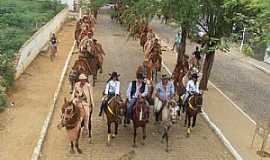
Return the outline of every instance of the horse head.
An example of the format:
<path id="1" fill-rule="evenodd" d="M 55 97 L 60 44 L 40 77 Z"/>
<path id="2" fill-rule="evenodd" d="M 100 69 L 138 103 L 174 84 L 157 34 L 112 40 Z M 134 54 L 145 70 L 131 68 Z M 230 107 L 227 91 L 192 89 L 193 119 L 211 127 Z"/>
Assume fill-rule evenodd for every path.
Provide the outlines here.
<path id="1" fill-rule="evenodd" d="M 177 120 L 178 113 L 178 109 L 177 102 L 173 99 L 169 101 L 167 105 L 167 106 L 170 111 L 170 117 L 172 122 L 175 123 Z"/>

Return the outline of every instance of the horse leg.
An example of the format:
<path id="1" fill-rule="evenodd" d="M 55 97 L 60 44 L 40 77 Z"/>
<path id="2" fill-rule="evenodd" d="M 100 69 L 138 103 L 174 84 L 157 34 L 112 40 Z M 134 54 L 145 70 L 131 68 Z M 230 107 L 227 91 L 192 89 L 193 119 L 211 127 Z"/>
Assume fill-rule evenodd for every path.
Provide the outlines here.
<path id="1" fill-rule="evenodd" d="M 168 136 L 168 132 L 169 128 L 167 129 L 165 129 L 165 133 L 163 134 L 165 134 L 166 142 L 166 147 L 165 151 L 168 152 L 169 152 L 169 148 L 168 141 L 169 137 Z"/>
<path id="2" fill-rule="evenodd" d="M 78 153 L 81 154 L 82 152 L 82 151 L 79 147 L 79 138 L 78 138 L 75 143 L 75 147 L 76 147 Z"/>
<path id="3" fill-rule="evenodd" d="M 184 127 L 186 127 L 188 114 L 186 111 L 185 118 Z"/>
<path id="4" fill-rule="evenodd" d="M 196 113 L 193 117 L 192 129 L 194 126 L 195 128 L 196 122 L 197 114 Z"/>
<path id="5" fill-rule="evenodd" d="M 146 126 L 142 127 L 143 134 L 143 138 L 142 145 L 145 145 L 146 133 L 146 127 L 144 127 Z"/>
<path id="6" fill-rule="evenodd" d="M 134 125 L 134 133 L 133 142 L 133 146 L 134 148 L 137 147 L 136 142 L 136 138 L 137 134 L 136 131 L 137 129 Z"/>
<path id="7" fill-rule="evenodd" d="M 118 122 L 115 122 L 115 135 L 114 133 L 113 138 L 118 134 Z"/>
<path id="8" fill-rule="evenodd" d="M 107 146 L 110 146 L 111 136 L 111 124 L 109 121 L 107 124 L 108 129 L 107 142 Z"/>
<path id="9" fill-rule="evenodd" d="M 187 116 L 188 120 L 188 123 L 187 136 L 189 136 L 191 132 L 190 126 L 191 124 L 191 116 L 189 115 Z"/>
<path id="10" fill-rule="evenodd" d="M 70 143 L 71 147 L 70 149 L 70 153 L 73 154 L 75 153 L 74 149 L 74 145 L 72 140 Z"/>
<path id="11" fill-rule="evenodd" d="M 89 115 L 89 119 L 88 128 L 89 136 L 88 134 L 89 138 L 89 142 L 91 142 L 91 136 L 92 138 L 91 131 L 92 127 L 91 123 L 91 120 L 92 110 Z"/>

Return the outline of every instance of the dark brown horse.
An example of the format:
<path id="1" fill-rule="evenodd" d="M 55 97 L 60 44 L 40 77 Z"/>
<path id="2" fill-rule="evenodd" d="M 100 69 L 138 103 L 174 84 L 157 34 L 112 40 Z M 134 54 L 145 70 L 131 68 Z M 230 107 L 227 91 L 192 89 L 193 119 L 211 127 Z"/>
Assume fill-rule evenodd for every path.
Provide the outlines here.
<path id="1" fill-rule="evenodd" d="M 119 123 L 121 123 L 122 116 L 124 116 L 124 114 L 126 107 L 126 103 L 123 102 L 121 98 L 122 97 L 116 96 L 112 97 L 107 103 L 108 104 L 106 110 L 105 108 L 105 112 L 107 119 L 108 135 L 107 144 L 109 147 L 111 140 L 111 138 L 115 138 L 115 137 L 118 133 L 118 127 Z M 115 125 L 115 130 L 114 134 L 111 134 L 111 124 L 114 123 Z"/>
<path id="2" fill-rule="evenodd" d="M 145 143 L 146 135 L 146 123 L 148 123 L 149 115 L 149 108 L 146 104 L 144 99 L 143 98 L 139 98 L 135 104 L 133 108 L 132 115 L 133 126 L 134 132 L 133 143 L 133 147 L 134 147 L 138 146 L 136 144 L 137 128 L 141 127 L 143 132 L 143 140 L 142 145 L 146 144 Z"/>
<path id="3" fill-rule="evenodd" d="M 190 129 L 191 123 L 191 118 L 193 119 L 192 124 L 192 128 L 195 127 L 196 123 L 197 114 L 201 112 L 201 110 L 203 102 L 203 96 L 202 94 L 198 94 L 196 93 L 190 97 L 185 105 L 186 109 L 185 125 L 185 127 L 188 122 L 187 136 L 189 136 L 191 132 L 191 127 Z"/>
<path id="4" fill-rule="evenodd" d="M 70 142 L 71 146 L 70 151 L 71 153 L 75 153 L 74 148 L 74 144 L 75 142 L 75 147 L 78 153 L 82 153 L 81 149 L 79 147 L 79 141 L 81 130 L 81 123 L 82 123 L 81 119 L 82 115 L 80 110 L 78 106 L 74 106 L 76 105 L 71 101 L 67 101 L 65 97 L 64 102 L 64 103 L 61 109 L 61 123 L 57 126 L 60 130 L 61 127 L 65 127 L 67 131 L 67 135 L 68 139 Z"/>

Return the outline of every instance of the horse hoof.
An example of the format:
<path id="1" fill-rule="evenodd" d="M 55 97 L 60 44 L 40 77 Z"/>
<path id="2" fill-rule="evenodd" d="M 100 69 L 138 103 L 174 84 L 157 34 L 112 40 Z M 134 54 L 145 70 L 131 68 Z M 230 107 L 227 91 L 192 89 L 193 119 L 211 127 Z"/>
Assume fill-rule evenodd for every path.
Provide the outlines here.
<path id="1" fill-rule="evenodd" d="M 75 154 L 75 153 L 74 149 L 71 149 L 70 152 L 71 154 Z"/>
<path id="2" fill-rule="evenodd" d="M 162 138 L 161 143 L 164 144 L 164 140 Z"/>
<path id="3" fill-rule="evenodd" d="M 112 138 L 116 138 L 116 135 L 114 134 L 112 134 Z"/>
<path id="4" fill-rule="evenodd" d="M 90 144 L 92 143 L 92 139 L 90 138 L 88 138 L 89 145 Z"/>
<path id="5" fill-rule="evenodd" d="M 169 153 L 169 149 L 167 148 L 164 150 L 168 153 Z"/>
<path id="6" fill-rule="evenodd" d="M 82 150 L 78 148 L 77 151 L 79 154 L 82 154 Z"/>
<path id="7" fill-rule="evenodd" d="M 141 145 L 145 145 L 145 142 L 141 142 Z"/>
<path id="8" fill-rule="evenodd" d="M 135 144 L 134 143 L 132 147 L 134 148 L 137 148 L 137 145 Z"/>

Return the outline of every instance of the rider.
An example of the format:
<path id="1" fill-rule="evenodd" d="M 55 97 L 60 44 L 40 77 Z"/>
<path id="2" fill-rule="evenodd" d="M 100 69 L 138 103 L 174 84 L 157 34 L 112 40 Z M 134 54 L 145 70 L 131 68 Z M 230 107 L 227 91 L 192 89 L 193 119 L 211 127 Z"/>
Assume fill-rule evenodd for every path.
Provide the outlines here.
<path id="1" fill-rule="evenodd" d="M 136 76 L 137 78 L 138 79 L 131 82 L 130 83 L 127 90 L 128 103 L 127 114 L 127 118 L 130 119 L 131 119 L 132 115 L 133 107 L 135 104 L 138 98 L 143 98 L 147 96 L 148 92 L 148 88 L 145 82 L 144 81 L 144 77 L 142 73 L 138 73 Z M 129 119 L 128 122 L 129 124 Z"/>
<path id="2" fill-rule="evenodd" d="M 52 33 L 52 36 L 50 40 L 51 48 L 53 51 L 50 53 L 52 54 L 51 57 L 52 58 L 53 56 L 54 58 L 57 51 L 57 41 L 55 33 Z"/>
<path id="3" fill-rule="evenodd" d="M 186 92 L 183 100 L 183 104 L 185 105 L 189 98 L 191 96 L 196 93 L 200 94 L 198 93 L 200 93 L 199 88 L 198 79 L 198 75 L 197 73 L 193 73 L 191 76 L 191 78 L 187 83 L 186 88 Z"/>
<path id="4" fill-rule="evenodd" d="M 156 38 L 155 33 L 152 32 L 154 31 L 150 28 L 147 34 L 147 40 L 152 40 Z"/>
<path id="5" fill-rule="evenodd" d="M 190 68 L 195 67 L 200 70 L 200 66 L 201 54 L 200 56 L 201 53 L 198 46 L 197 45 L 196 49 L 192 54 L 192 58 L 190 60 L 190 66 L 191 64 Z"/>
<path id="6" fill-rule="evenodd" d="M 84 74 L 80 74 L 79 78 L 79 82 L 75 83 L 74 89 L 72 94 L 71 99 L 73 100 L 74 104 L 77 104 L 80 108 L 80 110 L 83 110 L 84 116 L 83 115 L 84 123 L 84 130 L 85 130 L 87 134 L 89 130 L 88 128 L 90 112 L 91 112 L 90 107 L 90 106 L 94 104 L 93 102 L 92 91 L 91 85 L 88 83 L 88 79 L 86 75 Z"/>
<path id="7" fill-rule="evenodd" d="M 94 39 L 93 40 L 93 48 L 96 48 L 94 49 L 95 51 L 97 56 L 98 62 L 99 60 L 100 73 L 102 73 L 103 59 L 103 55 L 104 57 L 105 53 L 103 49 L 101 44 L 96 41 L 98 40 Z"/>
<path id="8" fill-rule="evenodd" d="M 118 78 L 120 75 L 116 72 L 112 72 L 110 75 L 110 77 L 108 81 L 107 82 L 106 87 L 104 93 L 105 97 L 104 95 L 100 110 L 99 115 L 100 117 L 102 114 L 102 110 L 103 112 L 106 108 L 107 104 L 111 98 L 115 96 L 119 96 L 120 94 L 120 82 Z"/>
<path id="9" fill-rule="evenodd" d="M 156 121 L 160 120 L 159 119 L 160 114 L 164 105 L 168 102 L 174 97 L 175 91 L 174 85 L 170 79 L 168 75 L 164 74 L 163 74 L 161 78 L 161 82 L 158 83 L 155 89 L 156 95 L 155 105 L 156 115 Z"/>
<path id="10" fill-rule="evenodd" d="M 181 36 L 181 32 L 179 32 L 181 31 L 177 32 L 175 39 L 175 40 L 172 50 L 172 52 L 175 48 L 175 46 L 177 50 L 180 46 L 181 41 L 182 37 Z"/>

